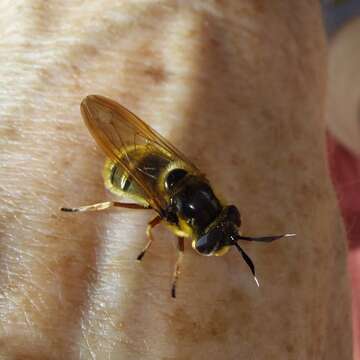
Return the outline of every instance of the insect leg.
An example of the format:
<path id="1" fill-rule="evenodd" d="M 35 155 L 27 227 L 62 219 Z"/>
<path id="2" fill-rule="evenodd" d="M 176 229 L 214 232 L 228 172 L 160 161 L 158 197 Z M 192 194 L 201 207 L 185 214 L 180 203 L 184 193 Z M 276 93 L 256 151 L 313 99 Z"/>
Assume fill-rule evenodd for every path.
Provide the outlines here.
<path id="1" fill-rule="evenodd" d="M 144 248 L 141 252 L 137 257 L 137 260 L 141 260 L 151 245 L 154 239 L 152 235 L 152 228 L 153 228 L 160 223 L 162 219 L 160 216 L 157 216 L 154 218 L 148 223 L 146 231 L 146 234 L 148 238 L 148 241 Z"/>
<path id="2" fill-rule="evenodd" d="M 78 212 L 95 211 L 99 211 L 107 209 L 111 207 L 119 207 L 131 209 L 151 209 L 151 207 L 150 206 L 146 207 L 145 206 L 133 203 L 124 203 L 109 201 L 107 202 L 97 203 L 95 204 L 84 206 L 72 208 L 63 207 L 62 206 L 61 211 L 68 212 Z"/>
<path id="3" fill-rule="evenodd" d="M 173 279 L 171 292 L 171 296 L 174 298 L 176 298 L 176 288 L 177 282 L 180 272 L 180 268 L 183 260 L 184 250 L 184 238 L 182 237 L 178 237 L 178 257 L 176 262 L 174 271 L 173 275 Z"/>

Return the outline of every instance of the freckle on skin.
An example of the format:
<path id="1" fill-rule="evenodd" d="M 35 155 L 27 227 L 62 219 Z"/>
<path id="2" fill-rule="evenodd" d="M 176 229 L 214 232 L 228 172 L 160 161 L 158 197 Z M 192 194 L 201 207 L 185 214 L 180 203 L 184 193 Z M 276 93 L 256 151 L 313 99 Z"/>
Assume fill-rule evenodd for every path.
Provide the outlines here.
<path id="1" fill-rule="evenodd" d="M 261 14 L 264 13 L 265 8 L 263 0 L 257 0 L 253 2 L 254 6 L 254 9 L 256 12 Z"/>
<path id="2" fill-rule="evenodd" d="M 164 82 L 167 78 L 166 72 L 165 72 L 163 67 L 157 66 L 152 66 L 145 69 L 144 74 L 152 79 L 155 83 L 159 83 Z"/>
<path id="3" fill-rule="evenodd" d="M 6 138 L 11 141 L 14 141 L 19 139 L 19 133 L 16 128 L 12 127 L 10 128 L 6 128 L 2 130 L 0 130 L 0 133 L 2 138 Z"/>
<path id="4" fill-rule="evenodd" d="M 74 73 L 74 75 L 78 75 L 80 74 L 80 70 L 79 67 L 73 64 L 72 63 L 71 67 Z"/>
<path id="5" fill-rule="evenodd" d="M 90 56 L 94 56 L 98 55 L 98 52 L 97 48 L 93 46 L 83 45 L 82 47 L 82 51 L 85 55 Z M 81 49 L 79 49 L 79 52 L 81 52 Z"/>
<path id="6" fill-rule="evenodd" d="M 288 353 L 292 353 L 294 350 L 294 349 L 293 345 L 289 344 L 287 344 L 286 347 L 286 349 Z"/>

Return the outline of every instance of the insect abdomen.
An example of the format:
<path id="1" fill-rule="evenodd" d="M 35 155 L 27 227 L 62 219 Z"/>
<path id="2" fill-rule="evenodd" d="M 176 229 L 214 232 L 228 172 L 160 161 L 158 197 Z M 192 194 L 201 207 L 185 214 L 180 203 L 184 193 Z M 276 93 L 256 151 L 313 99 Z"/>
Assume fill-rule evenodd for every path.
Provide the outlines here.
<path id="1" fill-rule="evenodd" d="M 146 146 L 138 146 L 135 148 L 127 150 L 125 156 L 130 159 L 133 166 L 144 175 L 143 177 L 149 187 L 155 189 L 159 187 L 159 179 L 170 163 L 170 159 L 166 158 L 163 153 L 153 153 L 146 151 Z M 124 168 L 120 165 L 110 160 L 106 160 L 105 166 L 103 176 L 104 176 L 105 186 L 113 193 L 120 196 L 127 196 L 142 204 L 148 205 L 144 191 L 140 185 L 136 183 Z"/>

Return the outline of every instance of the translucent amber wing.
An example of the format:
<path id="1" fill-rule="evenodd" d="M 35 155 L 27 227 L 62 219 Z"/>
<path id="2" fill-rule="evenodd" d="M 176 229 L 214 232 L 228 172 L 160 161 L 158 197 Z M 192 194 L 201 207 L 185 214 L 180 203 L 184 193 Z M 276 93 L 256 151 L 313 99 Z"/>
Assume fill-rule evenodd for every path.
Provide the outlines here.
<path id="1" fill-rule="evenodd" d="M 165 159 L 169 159 L 175 161 L 179 160 L 187 165 L 187 167 L 192 173 L 201 175 L 199 170 L 179 151 L 159 134 L 135 115 L 119 104 L 114 101 L 98 95 L 92 95 L 85 98 L 81 105 L 81 110 L 83 118 L 92 135 L 107 156 L 114 162 L 119 164 L 125 169 L 144 191 L 146 199 L 153 208 L 159 212 L 166 208 L 166 201 L 162 194 L 153 187 L 154 179 L 150 179 L 151 174 L 138 167 L 134 157 L 130 155 L 137 146 L 141 149 L 145 148 L 148 153 L 153 153 L 161 154 Z"/>

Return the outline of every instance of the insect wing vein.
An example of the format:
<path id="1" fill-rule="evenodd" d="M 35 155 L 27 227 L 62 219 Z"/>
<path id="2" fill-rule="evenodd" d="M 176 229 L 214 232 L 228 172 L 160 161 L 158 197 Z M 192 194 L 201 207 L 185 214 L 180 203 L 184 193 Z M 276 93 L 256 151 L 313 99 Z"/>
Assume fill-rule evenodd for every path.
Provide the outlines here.
<path id="1" fill-rule="evenodd" d="M 194 173 L 200 174 L 200 171 L 172 145 L 135 115 L 119 104 L 114 101 L 98 95 L 91 95 L 84 99 L 81 105 L 81 111 L 86 124 L 97 143 L 111 160 L 121 165 L 128 174 L 143 190 L 146 196 L 146 199 L 153 208 L 160 213 L 164 210 L 167 204 L 162 194 L 151 186 L 155 176 L 137 165 L 128 154 L 128 148 L 136 149 L 140 145 L 147 147 L 149 153 L 154 152 L 159 156 L 171 160 L 180 160 L 186 163 L 189 168 Z M 152 177 L 152 181 L 147 180 Z"/>

